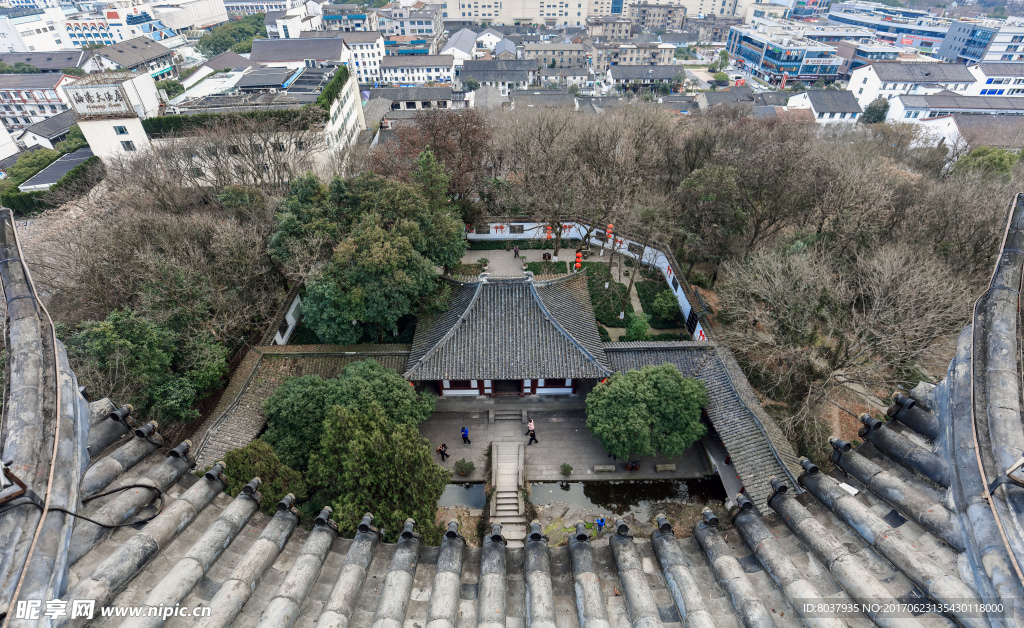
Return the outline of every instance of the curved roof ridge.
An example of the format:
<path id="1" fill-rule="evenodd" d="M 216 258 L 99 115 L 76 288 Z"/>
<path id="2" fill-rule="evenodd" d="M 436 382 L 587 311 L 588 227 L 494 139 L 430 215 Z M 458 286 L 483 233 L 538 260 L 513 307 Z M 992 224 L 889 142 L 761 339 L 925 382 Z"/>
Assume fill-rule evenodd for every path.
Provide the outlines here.
<path id="1" fill-rule="evenodd" d="M 601 363 L 596 356 L 588 350 L 571 334 L 565 329 L 544 303 L 542 298 L 537 291 L 534 281 L 527 281 L 531 293 L 544 315 L 546 320 L 552 324 L 577 350 L 583 353 L 590 362 L 594 364 L 608 375 L 612 373 L 611 369 Z M 561 282 L 565 279 L 560 279 L 556 282 Z"/>
<path id="2" fill-rule="evenodd" d="M 458 329 L 477 302 L 482 291 L 485 281 L 480 281 L 476 283 L 476 288 L 473 297 L 460 316 L 444 335 L 425 353 L 417 359 L 411 367 L 407 369 L 404 375 L 407 378 L 418 368 L 424 365 L 427 359 L 437 352 L 440 347 L 448 342 Z"/>

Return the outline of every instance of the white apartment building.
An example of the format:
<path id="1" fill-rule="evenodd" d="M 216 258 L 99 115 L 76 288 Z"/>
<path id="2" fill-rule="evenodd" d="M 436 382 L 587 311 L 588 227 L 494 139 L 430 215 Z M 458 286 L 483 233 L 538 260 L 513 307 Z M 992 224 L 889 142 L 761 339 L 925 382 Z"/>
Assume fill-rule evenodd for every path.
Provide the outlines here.
<path id="1" fill-rule="evenodd" d="M 0 17 L 0 53 L 17 52 L 48 51 L 70 49 L 75 47 L 70 40 L 65 24 L 65 11 L 60 8 L 47 8 L 36 14 L 11 18 L 6 16 Z"/>
<path id="2" fill-rule="evenodd" d="M 810 90 L 789 98 L 787 105 L 789 109 L 809 109 L 818 124 L 824 125 L 839 124 L 855 124 L 862 112 L 862 108 L 858 103 L 856 97 L 848 90 Z"/>
<path id="3" fill-rule="evenodd" d="M 381 60 L 381 78 L 382 82 L 402 85 L 407 84 L 423 84 L 429 82 L 452 82 L 454 75 L 454 58 L 450 55 L 404 55 L 402 56 L 387 56 Z"/>
<path id="4" fill-rule="evenodd" d="M 381 62 L 385 55 L 384 39 L 380 32 L 355 32 L 338 33 L 350 51 L 352 60 L 349 66 L 357 82 L 362 83 L 376 82 L 381 80 Z"/>
<path id="5" fill-rule="evenodd" d="M 361 97 L 356 77 L 351 73 L 351 63 L 349 79 L 339 93 L 335 101 L 331 104 L 328 121 L 324 129 L 326 136 L 328 148 L 332 151 L 341 150 L 355 144 L 359 133 L 367 128 L 363 113 Z"/>
<path id="6" fill-rule="evenodd" d="M 968 89 L 968 95 L 977 96 L 1024 96 L 1024 63 L 1014 62 L 985 62 L 967 67 L 976 80 Z"/>
<path id="7" fill-rule="evenodd" d="M 208 29 L 228 21 L 227 11 L 223 0 L 158 0 L 158 4 L 153 5 L 153 13 L 154 17 L 170 28 L 179 33 L 194 30 Z"/>
<path id="8" fill-rule="evenodd" d="M 946 90 L 966 94 L 970 93 L 970 89 L 977 79 L 967 67 L 961 64 L 943 63 L 875 63 L 857 68 L 850 73 L 849 88 L 854 94 L 861 107 L 865 107 L 877 98 L 882 97 L 891 101 L 900 95 L 927 95 Z"/>
<path id="9" fill-rule="evenodd" d="M 444 32 L 443 20 L 444 4 L 427 4 L 420 1 L 411 6 L 399 6 L 394 2 L 376 11 L 380 30 L 386 35 L 397 36 L 416 35 L 439 36 Z"/>
<path id="10" fill-rule="evenodd" d="M 970 96 L 958 94 L 937 93 L 928 95 L 909 95 L 899 96 L 891 100 L 886 120 L 890 122 L 899 122 L 914 123 L 932 118 L 959 114 L 974 115 L 1024 115 L 1024 99 L 1001 96 Z"/>
<path id="11" fill-rule="evenodd" d="M 150 140 L 140 120 L 159 114 L 160 101 L 154 80 L 146 73 L 115 72 L 96 74 L 63 88 L 64 96 L 78 116 L 78 124 L 95 155 L 106 161 L 120 156 L 149 148 Z"/>
<path id="12" fill-rule="evenodd" d="M 264 22 L 269 39 L 299 39 L 302 32 L 311 32 L 325 30 L 322 15 L 310 11 L 307 3 L 282 12 L 272 12 L 265 15 Z"/>
<path id="13" fill-rule="evenodd" d="M 0 115 L 7 130 L 22 129 L 57 115 L 68 109 L 68 102 L 61 90 L 64 86 L 77 81 L 76 77 L 55 73 L 44 73 L 40 74 L 8 74 L 0 75 Z"/>
<path id="14" fill-rule="evenodd" d="M 302 0 L 224 0 L 226 11 L 229 16 L 243 17 L 249 15 L 254 15 L 258 13 L 267 13 L 273 11 L 286 11 L 304 3 Z"/>

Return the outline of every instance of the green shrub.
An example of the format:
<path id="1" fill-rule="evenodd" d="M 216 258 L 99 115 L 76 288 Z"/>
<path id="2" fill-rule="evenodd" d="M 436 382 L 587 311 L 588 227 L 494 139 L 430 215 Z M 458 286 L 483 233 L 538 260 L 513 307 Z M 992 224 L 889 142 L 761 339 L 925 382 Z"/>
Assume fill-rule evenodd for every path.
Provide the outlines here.
<path id="1" fill-rule="evenodd" d="M 562 463 L 560 467 L 560 471 L 562 475 L 567 477 L 570 476 L 573 470 L 573 467 L 567 463 Z"/>
<path id="2" fill-rule="evenodd" d="M 683 336 L 681 339 L 677 333 L 665 333 L 655 334 L 650 337 L 650 340 L 659 342 L 680 341 L 687 341 L 692 340 L 692 336 L 686 332 L 680 332 Z"/>
<path id="3" fill-rule="evenodd" d="M 602 342 L 611 342 L 611 338 L 609 333 L 607 329 L 602 325 L 598 325 L 598 330 L 600 338 Z"/>
<path id="4" fill-rule="evenodd" d="M 143 127 L 149 137 L 155 139 L 174 136 L 187 136 L 203 129 L 208 129 L 220 123 L 245 120 L 252 120 L 261 124 L 275 123 L 289 129 L 307 129 L 315 122 L 323 122 L 323 113 L 311 113 L 310 108 L 303 109 L 261 110 L 226 114 L 210 113 L 200 113 L 193 115 L 174 115 L 153 117 L 142 120 Z"/>
<path id="5" fill-rule="evenodd" d="M 321 107 L 324 111 L 329 112 L 334 102 L 338 97 L 349 78 L 349 72 L 346 66 L 340 66 L 330 81 L 324 88 L 318 97 L 316 101 L 317 106 Z"/>
<path id="6" fill-rule="evenodd" d="M 626 293 L 626 286 L 613 280 L 607 264 L 603 262 L 583 262 L 581 267 L 587 271 L 588 288 L 595 312 L 595 317 L 600 324 L 610 327 L 621 327 L 625 323 L 619 317 L 620 307 L 624 302 L 626 315 L 633 313 L 633 307 Z M 606 281 L 609 282 L 609 288 L 605 290 L 604 285 Z"/>
<path id="7" fill-rule="evenodd" d="M 463 458 L 456 462 L 454 466 L 455 471 L 458 475 L 463 476 L 467 476 L 474 470 L 475 466 L 472 461 L 468 461 Z"/>
<path id="8" fill-rule="evenodd" d="M 706 274 L 698 270 L 693 270 L 689 277 L 689 282 L 695 286 L 706 289 L 711 289 L 710 280 Z"/>
<path id="9" fill-rule="evenodd" d="M 567 262 L 563 261 L 555 262 L 541 261 L 543 262 L 531 262 L 527 263 L 527 270 L 537 275 L 547 275 L 566 274 L 568 271 L 567 266 Z"/>
<path id="10" fill-rule="evenodd" d="M 664 281 L 659 279 L 639 281 L 635 285 L 638 298 L 645 313 L 651 315 L 650 327 L 654 329 L 664 329 L 675 328 L 684 326 L 685 322 L 675 296 Z M 667 318 L 665 314 L 675 315 Z"/>
<path id="11" fill-rule="evenodd" d="M 630 313 L 626 318 L 627 322 L 626 333 L 622 338 L 623 341 L 644 341 L 649 339 L 649 324 L 650 316 L 643 313 Z"/>
<path id="12" fill-rule="evenodd" d="M 276 512 L 276 504 L 288 493 L 294 494 L 297 502 L 305 501 L 307 494 L 307 484 L 301 474 L 281 462 L 269 445 L 259 438 L 244 447 L 230 451 L 225 456 L 225 469 L 224 474 L 229 481 L 225 491 L 233 497 L 238 495 L 246 484 L 255 477 L 259 477 L 262 482 L 259 488 L 262 498 L 260 502 L 261 509 L 270 516 Z"/>
<path id="13" fill-rule="evenodd" d="M 46 191 L 20 192 L 16 189 L 12 189 L 0 194 L 0 204 L 11 209 L 15 216 L 32 216 L 40 213 L 50 207 L 45 201 Z"/>

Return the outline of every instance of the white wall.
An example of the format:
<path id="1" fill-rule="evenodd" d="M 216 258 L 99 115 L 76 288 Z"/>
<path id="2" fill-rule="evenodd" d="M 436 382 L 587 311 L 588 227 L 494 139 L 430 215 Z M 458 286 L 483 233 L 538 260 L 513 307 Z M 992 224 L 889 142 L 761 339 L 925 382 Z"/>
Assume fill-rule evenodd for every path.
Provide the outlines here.
<path id="1" fill-rule="evenodd" d="M 136 152 L 150 149 L 150 142 L 139 118 L 125 118 L 123 119 L 81 119 L 78 123 L 81 130 L 94 154 L 105 161 L 132 154 L 121 142 L 132 142 Z M 126 134 L 119 134 L 114 127 L 122 127 L 126 130 Z"/>
<path id="2" fill-rule="evenodd" d="M 350 72 L 349 79 L 336 100 L 332 104 L 328 121 L 325 127 L 325 132 L 329 148 L 333 151 L 342 150 L 355 143 L 359 132 L 366 129 L 361 100 L 356 77 Z"/>
<path id="3" fill-rule="evenodd" d="M 682 284 L 686 279 L 681 278 L 674 283 L 675 277 L 668 257 L 658 249 L 647 247 L 640 262 L 661 272 L 679 302 L 684 318 L 688 317 L 692 308 L 685 294 Z M 544 235 L 546 223 L 516 222 L 511 223 L 524 226 L 522 234 L 509 234 L 509 223 L 490 223 L 490 233 L 486 234 L 470 233 L 466 235 L 469 240 L 535 239 Z M 615 243 L 605 242 L 592 238 L 590 244 L 593 250 L 607 249 L 612 250 L 617 254 L 636 259 L 641 256 L 628 251 L 628 244 L 640 244 L 615 235 Z M 562 232 L 562 240 L 577 239 L 582 240 L 588 228 L 583 223 L 566 223 L 570 227 Z M 707 339 L 702 324 L 698 321 L 693 333 L 694 339 L 702 341 Z M 499 231 L 495 228 L 499 225 L 505 228 Z"/>
<path id="4" fill-rule="evenodd" d="M 5 159 L 18 153 L 19 149 L 14 139 L 4 126 L 0 124 L 0 159 Z"/>

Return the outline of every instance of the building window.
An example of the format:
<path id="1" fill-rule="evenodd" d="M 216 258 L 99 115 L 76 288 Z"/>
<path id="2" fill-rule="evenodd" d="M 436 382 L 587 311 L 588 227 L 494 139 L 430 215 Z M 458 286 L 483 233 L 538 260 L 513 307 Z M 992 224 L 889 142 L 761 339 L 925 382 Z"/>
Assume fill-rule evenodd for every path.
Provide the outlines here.
<path id="1" fill-rule="evenodd" d="M 136 150 L 134 142 L 130 141 L 121 141 L 121 145 L 124 151 L 134 151 Z"/>
<path id="2" fill-rule="evenodd" d="M 114 128 L 115 134 L 120 135 L 128 135 L 128 132 L 125 126 L 114 126 Z"/>

